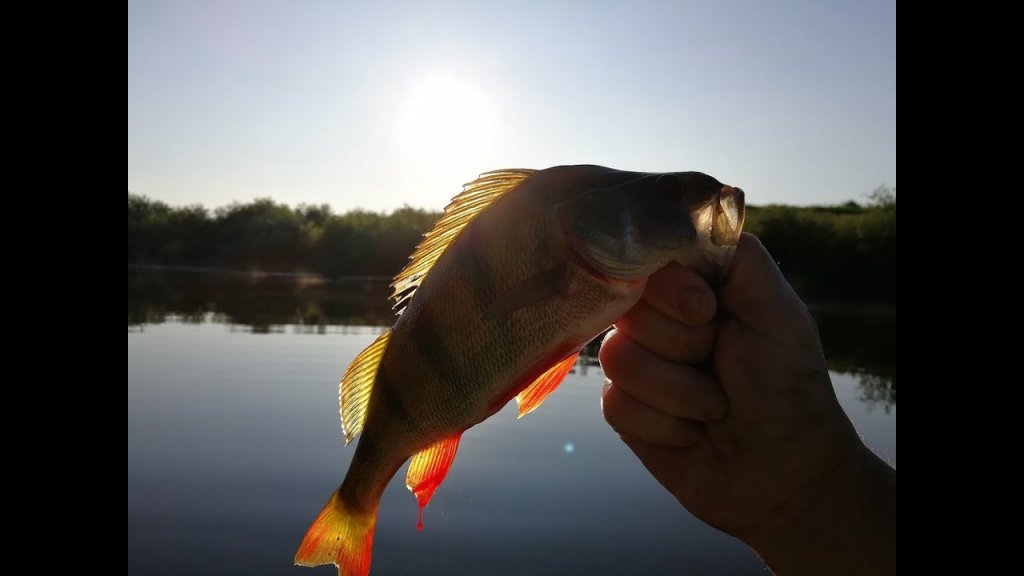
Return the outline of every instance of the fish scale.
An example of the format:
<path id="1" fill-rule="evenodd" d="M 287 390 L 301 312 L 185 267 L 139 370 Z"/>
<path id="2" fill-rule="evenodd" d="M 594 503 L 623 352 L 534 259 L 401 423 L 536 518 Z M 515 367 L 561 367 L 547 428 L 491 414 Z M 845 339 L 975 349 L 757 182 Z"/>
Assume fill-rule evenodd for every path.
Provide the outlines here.
<path id="1" fill-rule="evenodd" d="M 464 431 L 494 414 L 515 396 L 522 416 L 537 408 L 567 374 L 581 348 L 608 327 L 639 300 L 649 276 L 672 261 L 690 267 L 712 282 L 724 274 L 743 223 L 743 192 L 700 173 L 651 174 L 619 171 L 597 166 L 563 166 L 539 171 L 509 170 L 487 173 L 465 187 L 425 237 L 393 284 L 393 297 L 400 314 L 394 326 L 355 358 L 342 379 L 340 396 L 346 441 L 361 434 L 346 477 L 310 527 L 294 559 L 301 565 L 337 564 L 340 575 L 363 576 L 369 571 L 377 506 L 387 484 L 405 462 L 410 461 L 406 482 L 419 501 L 420 515 L 448 473 Z"/>

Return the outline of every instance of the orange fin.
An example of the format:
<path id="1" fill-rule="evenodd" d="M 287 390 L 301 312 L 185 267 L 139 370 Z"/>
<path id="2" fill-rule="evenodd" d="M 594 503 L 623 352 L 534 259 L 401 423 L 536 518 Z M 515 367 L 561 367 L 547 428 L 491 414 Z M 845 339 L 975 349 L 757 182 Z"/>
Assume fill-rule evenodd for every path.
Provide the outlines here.
<path id="1" fill-rule="evenodd" d="M 519 410 L 518 419 L 522 417 L 539 407 L 564 379 L 574 365 L 579 354 L 578 350 L 555 364 L 519 393 L 516 397 Z"/>
<path id="2" fill-rule="evenodd" d="M 373 536 L 376 518 L 376 508 L 368 513 L 359 513 L 347 506 L 342 500 L 339 494 L 336 490 L 307 532 L 294 559 L 295 564 L 305 566 L 316 566 L 326 564 L 335 564 L 339 569 L 339 574 L 343 576 L 368 576 L 371 559 Z"/>
<path id="3" fill-rule="evenodd" d="M 453 199 L 446 208 L 442 216 L 425 235 L 410 257 L 409 261 L 392 282 L 394 307 L 399 313 L 445 250 L 471 221 L 495 201 L 518 186 L 533 174 L 534 170 L 518 169 L 508 169 L 484 173 L 476 180 L 465 185 L 462 192 Z"/>
<path id="4" fill-rule="evenodd" d="M 449 438 L 439 441 L 416 454 L 412 459 L 408 470 L 406 482 L 407 488 L 413 492 L 419 502 L 419 517 L 417 529 L 422 531 L 423 527 L 422 517 L 424 509 L 429 502 L 435 491 L 443 482 L 454 460 L 461 437 L 461 433 Z"/>
<path id="5" fill-rule="evenodd" d="M 339 386 L 339 408 L 346 445 L 362 431 L 367 414 L 369 402 L 380 362 L 390 337 L 390 331 L 385 331 L 353 360 L 347 369 Z"/>

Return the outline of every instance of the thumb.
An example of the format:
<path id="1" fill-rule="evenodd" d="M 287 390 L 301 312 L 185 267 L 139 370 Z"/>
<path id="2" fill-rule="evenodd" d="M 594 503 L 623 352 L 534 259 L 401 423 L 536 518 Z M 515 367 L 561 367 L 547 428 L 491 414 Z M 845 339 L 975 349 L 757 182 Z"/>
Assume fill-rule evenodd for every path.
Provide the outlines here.
<path id="1" fill-rule="evenodd" d="M 719 306 L 726 313 L 763 334 L 775 334 L 784 339 L 798 338 L 802 340 L 807 337 L 807 323 L 812 326 L 811 335 L 817 334 L 806 306 L 787 281 L 771 256 L 755 235 L 744 233 L 738 242 L 727 277 L 718 292 Z"/>

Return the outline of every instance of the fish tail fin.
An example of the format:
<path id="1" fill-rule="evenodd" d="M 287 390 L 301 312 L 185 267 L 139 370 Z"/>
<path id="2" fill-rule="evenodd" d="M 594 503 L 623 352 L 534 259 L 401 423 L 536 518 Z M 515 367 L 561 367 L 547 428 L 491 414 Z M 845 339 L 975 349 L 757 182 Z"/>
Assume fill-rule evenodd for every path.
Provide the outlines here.
<path id="1" fill-rule="evenodd" d="M 305 566 L 315 566 L 333 563 L 338 567 L 340 576 L 365 576 L 369 575 L 373 537 L 377 511 L 376 506 L 367 512 L 357 510 L 343 501 L 339 491 L 335 491 L 307 532 L 295 556 L 295 564 Z"/>

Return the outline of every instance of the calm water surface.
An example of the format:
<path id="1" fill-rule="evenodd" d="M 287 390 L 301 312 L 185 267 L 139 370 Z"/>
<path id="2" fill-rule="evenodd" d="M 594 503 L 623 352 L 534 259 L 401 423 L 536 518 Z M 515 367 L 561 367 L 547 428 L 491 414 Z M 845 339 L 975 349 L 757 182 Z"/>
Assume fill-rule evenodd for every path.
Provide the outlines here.
<path id="1" fill-rule="evenodd" d="M 128 350 L 128 572 L 136 574 L 333 574 L 334 568 L 302 569 L 291 566 L 292 556 L 308 525 L 343 476 L 355 447 L 343 446 L 337 411 L 337 380 L 349 361 L 382 330 L 379 326 L 341 324 L 353 317 L 388 320 L 381 287 L 248 277 L 226 280 L 208 275 L 181 278 L 130 272 Z M 582 363 L 540 410 L 517 422 L 513 405 L 464 435 L 452 472 L 425 512 L 425 531 L 416 532 L 416 500 L 404 487 L 404 472 L 396 476 L 382 500 L 374 546 L 373 574 L 682 574 L 766 574 L 764 568 L 743 544 L 692 519 L 651 477 L 602 420 L 598 400 L 603 377 L 599 366 Z M 841 371 L 831 373 L 837 394 L 867 443 L 888 462 L 896 463 L 895 314 L 840 333 L 843 320 L 821 322 L 825 342 L 862 341 L 863 347 L 835 351 Z M 877 352 L 878 342 L 891 343 L 891 357 Z"/>

